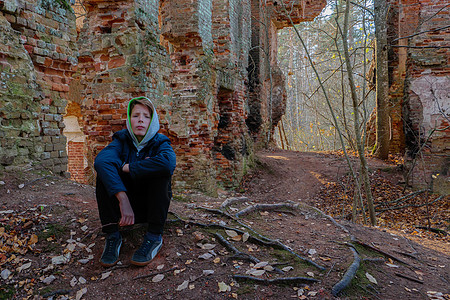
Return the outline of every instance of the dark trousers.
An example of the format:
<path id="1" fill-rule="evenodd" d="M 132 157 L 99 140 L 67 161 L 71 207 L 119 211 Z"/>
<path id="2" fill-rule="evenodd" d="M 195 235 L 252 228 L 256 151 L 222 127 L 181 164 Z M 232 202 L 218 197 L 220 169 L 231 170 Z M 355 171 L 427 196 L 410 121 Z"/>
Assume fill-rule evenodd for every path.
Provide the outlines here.
<path id="1" fill-rule="evenodd" d="M 132 180 L 128 173 L 121 176 L 123 182 L 127 189 L 127 194 L 135 216 L 135 224 L 144 223 L 148 223 L 148 232 L 155 234 L 162 234 L 167 215 L 172 194 L 171 189 L 171 177 L 147 178 L 136 180 Z M 108 234 L 118 231 L 121 214 L 118 200 L 115 196 L 109 197 L 101 180 L 97 176 L 96 191 L 96 196 L 101 223 L 103 232 Z"/>

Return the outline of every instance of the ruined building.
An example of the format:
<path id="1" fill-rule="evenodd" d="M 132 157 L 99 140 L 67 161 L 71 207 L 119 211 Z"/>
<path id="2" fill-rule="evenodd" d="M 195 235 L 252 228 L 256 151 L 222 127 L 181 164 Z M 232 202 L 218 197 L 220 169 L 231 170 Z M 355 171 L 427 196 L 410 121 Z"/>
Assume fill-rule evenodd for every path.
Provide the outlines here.
<path id="1" fill-rule="evenodd" d="M 219 186 L 232 187 L 238 184 L 251 160 L 254 147 L 264 145 L 269 141 L 271 132 L 283 113 L 285 101 L 284 80 L 276 61 L 278 29 L 291 25 L 277 1 L 242 0 L 199 0 L 83 1 L 84 8 L 83 20 L 76 22 L 74 11 L 65 0 L 0 0 L 0 21 L 2 32 L 0 44 L 0 69 L 1 79 L 0 95 L 1 139 L 0 162 L 3 167 L 30 165 L 49 169 L 56 173 L 69 173 L 72 178 L 80 182 L 91 183 L 94 177 L 92 162 L 95 156 L 111 139 L 112 133 L 125 127 L 126 103 L 132 97 L 144 95 L 154 100 L 160 115 L 162 130 L 172 141 L 178 160 L 174 182 L 177 187 L 187 186 L 213 191 Z M 292 11 L 294 23 L 312 19 L 325 7 L 326 1 L 292 1 L 284 1 Z"/>
<path id="2" fill-rule="evenodd" d="M 286 96 L 283 76 L 277 65 L 277 30 L 292 25 L 280 1 L 242 0 L 119 0 L 113 1 L 83 0 L 84 7 L 71 7 L 66 0 L 0 0 L 0 169 L 27 168 L 45 168 L 59 174 L 67 174 L 79 182 L 93 183 L 95 175 L 92 168 L 93 157 L 111 140 L 112 133 L 125 127 L 126 103 L 132 97 L 144 95 L 154 100 L 161 119 L 161 131 L 171 139 L 178 158 L 174 181 L 176 188 L 189 187 L 215 191 L 218 186 L 232 187 L 237 185 L 251 162 L 254 148 L 268 146 L 273 129 L 284 113 Z M 417 147 L 431 128 L 446 129 L 448 118 L 442 118 L 439 109 L 448 109 L 448 69 L 449 51 L 438 47 L 448 43 L 448 29 L 404 38 L 417 32 L 444 27 L 448 14 L 444 1 L 392 0 L 391 44 L 398 43 L 391 54 L 391 87 L 393 131 L 398 151 L 417 152 Z M 448 129 L 436 132 L 429 141 L 431 166 L 427 171 L 437 173 L 443 165 L 448 167 Z M 325 7 L 327 1 L 284 0 L 294 23 L 311 20 Z M 75 12 L 82 10 L 82 18 L 76 18 Z M 402 48 L 405 44 L 417 48 Z M 431 45 L 439 48 L 419 48 Z"/>
<path id="3" fill-rule="evenodd" d="M 391 153 L 406 153 L 406 162 L 407 172 L 414 168 L 410 175 L 411 183 L 416 186 L 431 187 L 434 191 L 448 194 L 450 190 L 450 176 L 449 172 L 450 160 L 450 49 L 450 31 L 449 24 L 450 7 L 448 1 L 438 0 L 390 0 L 391 6 L 388 25 L 388 32 L 390 48 L 389 60 L 391 118 L 392 126 Z"/>

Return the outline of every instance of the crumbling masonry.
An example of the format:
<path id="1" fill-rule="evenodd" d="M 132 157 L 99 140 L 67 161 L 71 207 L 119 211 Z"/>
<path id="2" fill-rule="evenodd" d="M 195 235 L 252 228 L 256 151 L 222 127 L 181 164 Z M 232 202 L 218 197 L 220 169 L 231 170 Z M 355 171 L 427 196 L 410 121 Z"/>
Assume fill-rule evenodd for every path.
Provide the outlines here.
<path id="1" fill-rule="evenodd" d="M 67 174 L 79 182 L 90 183 L 94 181 L 92 162 L 95 156 L 111 139 L 112 133 L 125 127 L 126 103 L 132 97 L 144 95 L 154 100 L 160 115 L 162 132 L 172 140 L 178 160 L 174 183 L 177 188 L 185 187 L 216 191 L 218 186 L 233 187 L 237 185 L 251 162 L 254 148 L 268 146 L 274 128 L 284 113 L 286 96 L 283 76 L 277 65 L 277 30 L 292 25 L 284 13 L 280 1 L 240 0 L 166 0 L 114 1 L 84 0 L 83 18 L 76 19 L 73 9 L 63 0 L 0 0 L 0 169 L 44 168 L 59 174 Z M 392 117 L 398 151 L 413 153 L 430 129 L 448 126 L 439 109 L 445 110 L 448 105 L 448 48 L 397 48 L 392 53 Z M 394 36 L 400 37 L 444 26 L 448 11 L 442 1 L 393 1 L 394 15 L 391 27 Z M 324 8 L 326 1 L 284 0 L 295 23 L 311 20 Z M 437 174 L 437 169 L 448 165 L 448 129 L 436 132 L 429 141 L 431 154 L 444 160 L 433 162 L 427 172 Z M 398 45 L 428 46 L 448 45 L 448 29 L 397 40 Z"/>
<path id="2" fill-rule="evenodd" d="M 2 81 L 0 107 L 2 145 L 0 156 L 2 168 L 12 168 L 25 165 L 50 169 L 56 173 L 68 173 L 78 182 L 91 183 L 95 177 L 92 168 L 93 157 L 111 140 L 112 133 L 123 128 L 126 114 L 126 102 L 132 97 L 144 95 L 154 100 L 160 115 L 162 132 L 172 140 L 178 160 L 174 181 L 177 187 L 190 187 L 213 191 L 219 186 L 232 187 L 237 185 L 251 162 L 254 145 L 267 145 L 271 132 L 283 113 L 285 100 L 284 79 L 276 64 L 276 30 L 289 25 L 276 1 L 236 0 L 210 0 L 84 1 L 84 19 L 76 22 L 74 13 L 65 0 L 14 1 L 0 1 L 2 35 L 0 56 Z M 313 19 L 324 8 L 325 2 L 286 1 L 296 14 L 296 22 Z"/>

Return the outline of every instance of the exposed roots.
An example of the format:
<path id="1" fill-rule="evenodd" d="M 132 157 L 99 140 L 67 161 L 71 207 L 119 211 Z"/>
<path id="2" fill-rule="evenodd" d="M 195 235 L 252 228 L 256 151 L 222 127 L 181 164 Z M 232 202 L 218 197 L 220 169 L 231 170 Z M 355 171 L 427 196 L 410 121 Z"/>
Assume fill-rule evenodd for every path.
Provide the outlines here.
<path id="1" fill-rule="evenodd" d="M 271 279 L 256 278 L 256 277 L 241 275 L 233 275 L 233 277 L 236 281 L 245 282 L 253 282 L 258 284 L 267 285 L 271 285 L 275 284 L 277 285 L 292 284 L 290 285 L 299 284 L 310 284 L 315 283 L 320 281 L 318 280 L 313 278 L 303 277 L 290 277 Z"/>
<path id="2" fill-rule="evenodd" d="M 350 283 L 355 276 L 360 265 L 361 259 L 357 251 L 351 246 L 350 247 L 350 248 L 353 253 L 354 258 L 353 262 L 348 269 L 341 280 L 333 286 L 332 291 L 333 296 L 337 297 Z"/>

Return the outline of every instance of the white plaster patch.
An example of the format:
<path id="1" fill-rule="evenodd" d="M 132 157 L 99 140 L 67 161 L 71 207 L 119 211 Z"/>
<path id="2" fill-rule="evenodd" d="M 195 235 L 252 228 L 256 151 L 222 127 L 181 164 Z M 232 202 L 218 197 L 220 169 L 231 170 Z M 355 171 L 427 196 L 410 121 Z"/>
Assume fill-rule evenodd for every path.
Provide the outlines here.
<path id="1" fill-rule="evenodd" d="M 437 126 L 439 126 L 441 122 L 444 118 L 443 113 L 448 117 L 450 117 L 450 77 L 440 77 L 427 75 L 412 81 L 410 88 L 418 97 L 423 107 L 423 120 L 422 125 L 426 132 L 428 132 Z"/>

